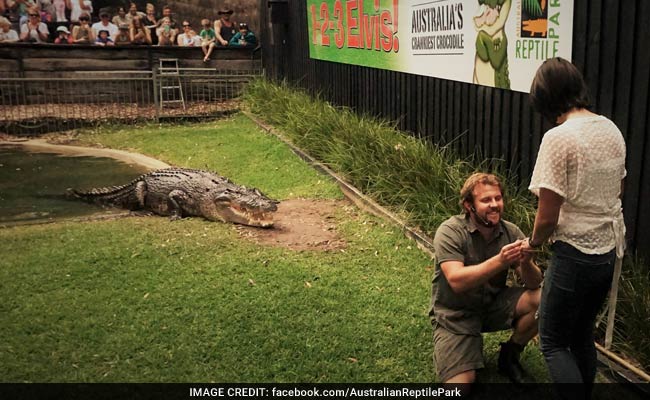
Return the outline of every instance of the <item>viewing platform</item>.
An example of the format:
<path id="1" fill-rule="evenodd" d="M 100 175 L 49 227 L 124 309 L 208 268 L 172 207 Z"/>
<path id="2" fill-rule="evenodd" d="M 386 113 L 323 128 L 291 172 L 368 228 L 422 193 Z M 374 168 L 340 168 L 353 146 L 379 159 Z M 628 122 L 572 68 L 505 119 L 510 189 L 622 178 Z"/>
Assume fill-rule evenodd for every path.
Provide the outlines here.
<path id="1" fill-rule="evenodd" d="M 243 48 L 215 47 L 210 60 L 204 63 L 201 47 L 155 46 L 147 46 L 139 45 L 106 47 L 90 45 L 70 45 L 19 43 L 0 44 L 0 76 L 9 76 L 26 78 L 47 76 L 62 77 L 73 71 L 152 71 L 159 66 L 159 59 L 178 59 L 180 68 L 206 68 L 227 71 L 257 71 L 262 69 L 261 48 Z"/>

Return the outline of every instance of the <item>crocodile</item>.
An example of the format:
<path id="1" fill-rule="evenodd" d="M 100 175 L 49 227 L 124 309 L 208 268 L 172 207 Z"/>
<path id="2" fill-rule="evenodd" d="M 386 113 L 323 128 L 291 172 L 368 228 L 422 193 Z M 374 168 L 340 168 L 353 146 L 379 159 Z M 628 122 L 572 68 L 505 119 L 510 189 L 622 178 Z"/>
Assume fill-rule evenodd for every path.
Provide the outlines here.
<path id="1" fill-rule="evenodd" d="M 269 198 L 256 189 L 237 185 L 226 178 L 209 171 L 181 168 L 169 168 L 149 172 L 124 185 L 92 189 L 86 192 L 68 188 L 68 195 L 91 203 L 124 208 L 131 210 L 142 210 L 177 219 L 188 216 L 199 216 L 211 221 L 218 221 L 267 228 L 273 227 L 273 214 L 277 209 L 278 201 Z"/>

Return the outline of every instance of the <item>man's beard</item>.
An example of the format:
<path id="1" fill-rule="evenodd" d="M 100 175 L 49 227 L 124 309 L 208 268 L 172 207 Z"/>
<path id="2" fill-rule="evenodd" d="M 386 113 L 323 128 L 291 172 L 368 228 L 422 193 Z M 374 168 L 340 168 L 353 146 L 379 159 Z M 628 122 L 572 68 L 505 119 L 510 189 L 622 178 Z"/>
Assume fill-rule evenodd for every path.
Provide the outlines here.
<path id="1" fill-rule="evenodd" d="M 487 212 L 482 216 L 477 213 L 479 212 L 473 211 L 476 220 L 483 226 L 488 228 L 492 228 L 496 226 L 497 226 L 500 221 L 501 213 L 500 211 L 491 211 Z M 489 213 L 493 213 L 494 212 L 498 213 L 499 217 L 497 221 L 495 222 L 491 221 L 488 215 Z"/>

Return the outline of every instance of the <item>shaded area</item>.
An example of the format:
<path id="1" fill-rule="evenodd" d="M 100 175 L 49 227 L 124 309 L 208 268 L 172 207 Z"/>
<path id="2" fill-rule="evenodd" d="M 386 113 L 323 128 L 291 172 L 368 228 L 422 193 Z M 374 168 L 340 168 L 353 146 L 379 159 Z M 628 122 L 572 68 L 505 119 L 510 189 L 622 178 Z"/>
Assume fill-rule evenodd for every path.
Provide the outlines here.
<path id="1" fill-rule="evenodd" d="M 63 156 L 51 153 L 31 153 L 24 150 L 21 146 L 2 144 L 0 148 L 0 224 L 39 220 L 52 220 L 58 218 L 85 216 L 98 213 L 120 213 L 124 210 L 105 210 L 98 206 L 87 204 L 77 200 L 70 200 L 65 197 L 66 188 L 89 188 L 123 184 L 148 171 L 144 166 L 124 163 L 111 158 L 82 156 L 78 157 Z"/>

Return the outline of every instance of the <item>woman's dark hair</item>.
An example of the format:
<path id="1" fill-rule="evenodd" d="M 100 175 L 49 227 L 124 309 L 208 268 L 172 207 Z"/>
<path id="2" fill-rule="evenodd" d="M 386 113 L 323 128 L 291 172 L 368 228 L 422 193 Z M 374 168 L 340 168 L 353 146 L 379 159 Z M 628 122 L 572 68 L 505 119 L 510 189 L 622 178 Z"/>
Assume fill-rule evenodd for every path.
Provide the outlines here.
<path id="1" fill-rule="evenodd" d="M 579 70 L 570 62 L 562 58 L 556 57 L 545 61 L 538 69 L 531 86 L 530 95 L 531 103 L 535 109 L 552 122 L 556 122 L 557 117 L 574 108 L 586 108 L 590 106 L 590 102 L 587 87 L 583 77 Z"/>

